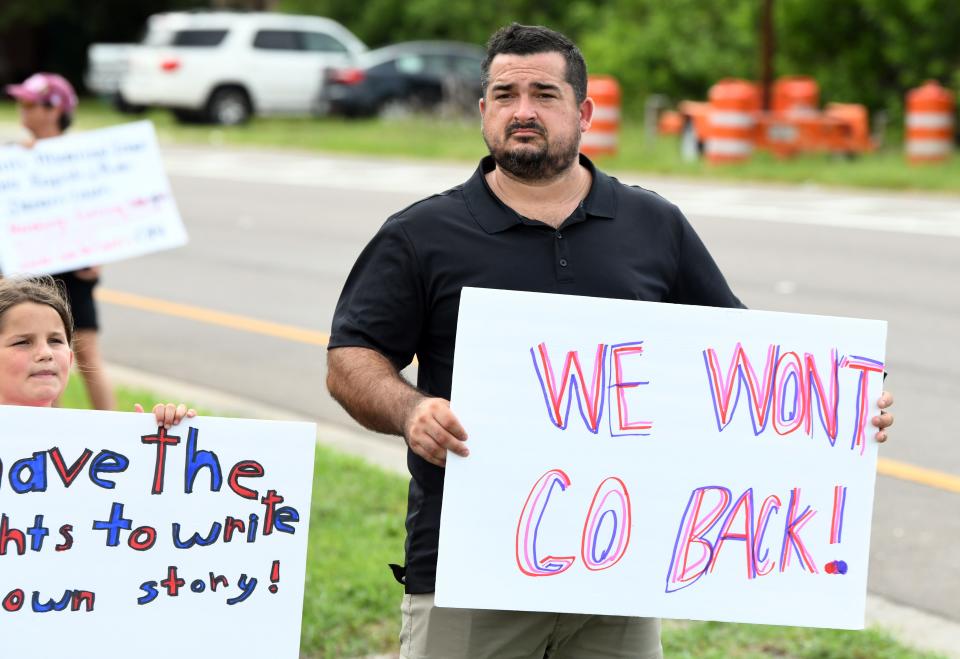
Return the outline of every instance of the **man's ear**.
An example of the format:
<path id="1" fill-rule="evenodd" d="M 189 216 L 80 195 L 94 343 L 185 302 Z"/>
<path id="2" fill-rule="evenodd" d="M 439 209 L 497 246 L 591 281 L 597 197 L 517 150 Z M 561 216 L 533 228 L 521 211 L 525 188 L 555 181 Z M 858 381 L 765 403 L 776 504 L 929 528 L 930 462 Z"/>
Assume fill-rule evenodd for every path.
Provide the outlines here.
<path id="1" fill-rule="evenodd" d="M 595 108 L 595 104 L 592 98 L 588 97 L 580 104 L 579 112 L 580 110 L 580 125 L 581 131 L 585 131 L 590 128 Z"/>

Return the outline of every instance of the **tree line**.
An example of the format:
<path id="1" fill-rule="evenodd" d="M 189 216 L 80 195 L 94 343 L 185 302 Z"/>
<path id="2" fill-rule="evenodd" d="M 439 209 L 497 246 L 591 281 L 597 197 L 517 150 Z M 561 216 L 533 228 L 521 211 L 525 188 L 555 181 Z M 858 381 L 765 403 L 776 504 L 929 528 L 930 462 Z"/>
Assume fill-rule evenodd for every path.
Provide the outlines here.
<path id="1" fill-rule="evenodd" d="M 413 39 L 449 39 L 483 44 L 493 30 L 512 21 L 546 25 L 564 32 L 582 47 L 590 72 L 615 75 L 623 88 L 625 113 L 640 115 L 647 94 L 662 93 L 673 100 L 705 98 L 709 86 L 724 76 L 760 79 L 760 23 L 763 0 L 528 0 L 274 0 L 276 11 L 324 15 L 343 23 L 371 47 Z M 776 45 L 773 66 L 776 75 L 806 74 L 815 78 L 821 87 L 821 101 L 860 102 L 874 111 L 883 109 L 899 120 L 906 91 L 932 78 L 960 92 L 960 0 L 775 0 L 772 10 Z M 140 36 L 148 14 L 197 6 L 197 0 L 3 0 L 0 4 L 0 78 L 7 83 L 38 68 L 61 71 L 79 84 L 85 65 L 86 45 L 96 41 L 136 41 Z"/>
<path id="2" fill-rule="evenodd" d="M 674 100 L 705 98 L 709 86 L 723 77 L 761 78 L 761 0 L 570 0 L 565 2 L 536 0 L 498 0 L 483 3 L 455 0 L 279 0 L 282 10 L 321 14 L 343 22 L 371 47 L 404 40 L 429 38 L 461 40 L 481 44 L 498 27 L 512 21 L 546 25 L 564 32 L 582 47 L 590 72 L 615 75 L 624 90 L 624 111 L 639 116 L 647 94 L 660 93 Z M 776 75 L 811 75 L 821 87 L 821 101 L 865 103 L 873 111 L 885 109 L 896 119 L 901 114 L 905 92 L 931 78 L 960 92 L 960 2 L 953 0 L 776 0 L 773 6 L 776 51 L 772 65 Z"/>

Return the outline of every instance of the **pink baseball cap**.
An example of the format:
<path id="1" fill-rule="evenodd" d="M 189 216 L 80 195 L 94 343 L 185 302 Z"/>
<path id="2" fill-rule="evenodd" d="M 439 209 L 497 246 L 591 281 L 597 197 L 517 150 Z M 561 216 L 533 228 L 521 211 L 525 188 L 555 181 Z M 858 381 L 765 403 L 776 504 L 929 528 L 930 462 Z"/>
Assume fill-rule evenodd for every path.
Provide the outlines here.
<path id="1" fill-rule="evenodd" d="M 58 74 L 41 72 L 33 75 L 26 79 L 22 84 L 6 86 L 6 92 L 15 99 L 35 103 L 46 104 L 60 109 L 66 114 L 71 114 L 78 104 L 77 96 L 71 84 L 64 78 Z"/>

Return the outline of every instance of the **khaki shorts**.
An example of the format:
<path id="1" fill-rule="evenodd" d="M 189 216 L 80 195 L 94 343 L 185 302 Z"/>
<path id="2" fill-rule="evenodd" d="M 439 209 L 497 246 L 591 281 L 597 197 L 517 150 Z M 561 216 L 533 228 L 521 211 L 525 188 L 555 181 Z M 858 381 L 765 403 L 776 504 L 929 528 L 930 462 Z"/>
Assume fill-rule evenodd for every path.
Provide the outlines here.
<path id="1" fill-rule="evenodd" d="M 402 602 L 401 659 L 662 659 L 659 619 L 615 616 L 444 608 L 434 607 L 434 598 L 432 594 L 405 595 Z"/>

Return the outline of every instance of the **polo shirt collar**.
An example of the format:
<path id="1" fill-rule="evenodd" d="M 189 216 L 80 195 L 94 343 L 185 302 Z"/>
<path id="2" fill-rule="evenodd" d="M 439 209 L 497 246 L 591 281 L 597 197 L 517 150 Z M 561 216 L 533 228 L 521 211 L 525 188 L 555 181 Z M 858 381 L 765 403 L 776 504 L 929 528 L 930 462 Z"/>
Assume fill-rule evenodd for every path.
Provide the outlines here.
<path id="1" fill-rule="evenodd" d="M 484 175 L 492 170 L 495 166 L 492 156 L 486 156 L 481 161 L 473 176 L 464 184 L 463 191 L 468 210 L 481 227 L 489 234 L 501 232 L 522 223 L 519 215 L 503 203 L 489 188 Z M 596 168 L 586 156 L 580 153 L 579 162 L 589 170 L 592 176 L 591 188 L 582 205 L 586 216 L 613 220 L 616 210 L 616 201 L 614 183 L 611 178 Z"/>

